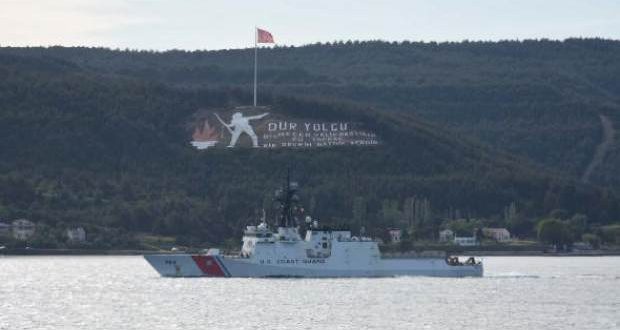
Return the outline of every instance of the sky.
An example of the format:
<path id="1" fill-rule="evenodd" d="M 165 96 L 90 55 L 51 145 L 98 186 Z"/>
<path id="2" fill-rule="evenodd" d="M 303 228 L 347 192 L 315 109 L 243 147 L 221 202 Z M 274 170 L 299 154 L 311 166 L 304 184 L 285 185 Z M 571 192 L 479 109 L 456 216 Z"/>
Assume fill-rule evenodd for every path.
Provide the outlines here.
<path id="1" fill-rule="evenodd" d="M 230 0 L 226 1 L 204 0 L 0 0 L 0 46 L 87 46 L 155 50 L 179 49 L 194 50 L 207 50 L 253 47 L 254 25 L 271 31 L 278 45 L 300 45 L 343 40 L 432 41 L 554 39 L 563 39 L 573 37 L 593 37 L 620 39 L 620 0 L 386 0 L 382 1 L 360 0 L 300 0 L 296 1 L 272 0 Z"/>

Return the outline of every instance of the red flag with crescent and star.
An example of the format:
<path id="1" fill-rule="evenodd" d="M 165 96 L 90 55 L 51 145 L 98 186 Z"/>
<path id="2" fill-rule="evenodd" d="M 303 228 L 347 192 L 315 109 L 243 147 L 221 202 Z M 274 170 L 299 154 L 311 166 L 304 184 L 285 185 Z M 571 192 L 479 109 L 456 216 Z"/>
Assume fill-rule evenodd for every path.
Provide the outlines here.
<path id="1" fill-rule="evenodd" d="M 265 30 L 258 28 L 257 29 L 257 43 L 274 43 L 274 41 L 273 37 L 271 33 Z"/>

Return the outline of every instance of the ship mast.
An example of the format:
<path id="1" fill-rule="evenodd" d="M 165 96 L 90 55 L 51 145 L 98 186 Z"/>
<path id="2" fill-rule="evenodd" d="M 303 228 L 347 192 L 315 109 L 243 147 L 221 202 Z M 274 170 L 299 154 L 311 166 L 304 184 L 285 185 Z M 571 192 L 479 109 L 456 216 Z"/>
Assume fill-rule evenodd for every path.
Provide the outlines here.
<path id="1" fill-rule="evenodd" d="M 294 206 L 299 202 L 299 198 L 297 194 L 298 187 L 297 183 L 290 181 L 290 169 L 287 168 L 287 172 L 286 181 L 283 189 L 279 189 L 276 193 L 276 199 L 279 203 L 281 210 L 279 218 L 279 227 L 294 227 L 297 225 L 295 219 L 293 215 L 294 210 Z"/>

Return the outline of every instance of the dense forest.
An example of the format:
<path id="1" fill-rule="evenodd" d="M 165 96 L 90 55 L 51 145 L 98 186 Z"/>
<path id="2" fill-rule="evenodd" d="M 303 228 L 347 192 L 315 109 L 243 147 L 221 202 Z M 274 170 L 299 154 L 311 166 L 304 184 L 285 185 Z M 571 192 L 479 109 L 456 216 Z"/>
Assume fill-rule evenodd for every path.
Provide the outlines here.
<path id="1" fill-rule="evenodd" d="M 467 231 L 477 226 L 508 226 L 518 237 L 536 237 L 538 219 L 580 228 L 582 234 L 605 236 L 599 230 L 620 221 L 620 205 L 616 190 L 620 187 L 620 148 L 614 142 L 586 183 L 580 180 L 602 138 L 600 114 L 620 128 L 617 96 L 620 91 L 620 42 L 601 40 L 435 43 L 344 42 L 260 50 L 260 102 L 271 106 L 273 112 L 312 119 L 340 119 L 361 122 L 379 134 L 385 144 L 372 148 L 342 147 L 307 150 L 221 150 L 197 151 L 190 146 L 186 126 L 193 113 L 199 108 L 220 108 L 251 103 L 252 50 L 154 52 L 87 48 L 0 48 L 0 219 L 29 218 L 51 235 L 37 238 L 39 246 L 58 246 L 59 229 L 72 225 L 83 225 L 94 238 L 88 243 L 95 247 L 137 247 L 136 235 L 159 235 L 175 237 L 180 244 L 222 244 L 226 239 L 238 236 L 244 224 L 256 220 L 265 209 L 269 220 L 273 215 L 271 198 L 289 166 L 302 187 L 302 198 L 309 213 L 327 223 L 364 227 L 378 236 L 386 227 L 406 227 L 415 239 L 433 239 L 444 226 Z"/>

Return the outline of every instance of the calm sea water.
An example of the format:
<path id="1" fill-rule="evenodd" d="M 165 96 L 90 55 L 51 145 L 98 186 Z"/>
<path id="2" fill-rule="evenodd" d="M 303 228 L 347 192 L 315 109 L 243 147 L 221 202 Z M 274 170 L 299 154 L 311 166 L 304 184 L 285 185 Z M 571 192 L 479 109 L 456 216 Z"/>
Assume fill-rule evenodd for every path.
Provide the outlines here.
<path id="1" fill-rule="evenodd" d="M 159 277 L 141 257 L 0 257 L 0 329 L 286 329 L 598 329 L 620 329 L 620 257 L 614 257 L 489 257 L 484 259 L 486 270 L 485 278 L 445 279 L 439 278 L 407 277 L 375 279 L 168 279 Z"/>

